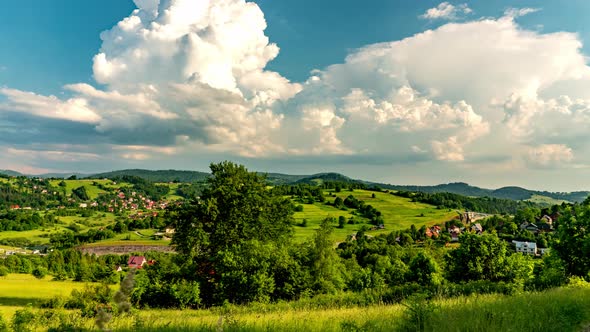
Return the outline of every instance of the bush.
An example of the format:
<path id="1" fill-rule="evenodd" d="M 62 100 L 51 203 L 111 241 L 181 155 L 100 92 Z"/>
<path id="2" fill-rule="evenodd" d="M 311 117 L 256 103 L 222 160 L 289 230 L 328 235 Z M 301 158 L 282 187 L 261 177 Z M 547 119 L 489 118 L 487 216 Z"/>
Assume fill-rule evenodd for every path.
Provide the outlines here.
<path id="1" fill-rule="evenodd" d="M 11 323 L 11 327 L 13 331 L 23 332 L 27 332 L 32 331 L 35 324 L 35 314 L 28 308 L 17 310 L 14 314 Z"/>
<path id="2" fill-rule="evenodd" d="M 50 309 L 59 309 L 64 308 L 64 307 L 66 303 L 66 299 L 58 296 L 59 297 L 55 297 L 41 301 L 39 305 L 41 308 Z"/>
<path id="3" fill-rule="evenodd" d="M 0 332 L 8 332 L 9 330 L 7 322 L 4 319 L 2 315 L 0 315 Z"/>
<path id="4" fill-rule="evenodd" d="M 0 266 L 0 277 L 3 277 L 8 275 L 9 273 L 9 269 L 4 266 Z"/>
<path id="5" fill-rule="evenodd" d="M 46 268 L 39 266 L 32 271 L 32 275 L 36 277 L 38 279 L 44 279 L 48 272 Z"/>

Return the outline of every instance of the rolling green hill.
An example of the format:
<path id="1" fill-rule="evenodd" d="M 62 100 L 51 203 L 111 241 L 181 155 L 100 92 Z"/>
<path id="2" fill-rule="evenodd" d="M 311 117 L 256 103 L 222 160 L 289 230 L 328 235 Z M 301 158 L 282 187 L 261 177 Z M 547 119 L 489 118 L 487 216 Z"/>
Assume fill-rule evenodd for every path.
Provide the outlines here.
<path id="1" fill-rule="evenodd" d="M 413 223 L 418 229 L 423 225 L 442 224 L 458 216 L 456 211 L 445 209 L 438 209 L 432 205 L 411 201 L 411 199 L 395 196 L 390 193 L 358 190 L 337 192 L 331 191 L 325 191 L 327 203 L 333 202 L 336 196 L 344 199 L 350 195 L 371 205 L 382 213 L 385 229 L 370 231 L 366 234 L 372 235 L 388 233 L 394 230 L 408 229 Z M 342 228 L 334 228 L 335 239 L 340 242 L 345 240 L 347 236 L 357 232 L 363 226 L 371 227 L 366 218 L 353 214 L 354 209 L 338 209 L 329 204 L 316 202 L 312 204 L 302 204 L 303 211 L 295 213 L 294 217 L 296 221 L 295 232 L 295 240 L 302 241 L 311 238 L 315 230 L 319 228 L 321 221 L 327 217 L 337 218 L 342 215 L 348 220 L 353 217 L 362 223 L 356 224 L 347 224 Z M 304 227 L 299 226 L 305 218 L 308 226 Z M 375 193 L 375 198 L 371 197 Z"/>

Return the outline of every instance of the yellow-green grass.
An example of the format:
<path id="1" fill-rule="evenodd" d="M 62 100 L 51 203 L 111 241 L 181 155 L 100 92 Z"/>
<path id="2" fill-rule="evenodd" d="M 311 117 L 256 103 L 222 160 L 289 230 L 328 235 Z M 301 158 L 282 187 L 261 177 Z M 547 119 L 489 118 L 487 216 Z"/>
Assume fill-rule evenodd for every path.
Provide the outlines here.
<path id="1" fill-rule="evenodd" d="M 80 228 L 81 232 L 87 231 L 92 228 L 96 228 L 101 226 L 105 226 L 114 222 L 115 216 L 113 213 L 96 213 L 93 217 L 63 216 L 58 217 L 63 224 L 58 224 L 54 226 L 25 231 L 0 231 L 0 239 L 19 238 L 25 238 L 33 242 L 48 243 L 50 234 L 61 232 L 67 230 L 67 226 L 72 223 L 76 223 Z M 104 214 L 107 215 L 104 217 L 100 217 Z M 86 223 L 90 226 L 85 226 L 84 223 Z"/>
<path id="2" fill-rule="evenodd" d="M 94 185 L 93 186 L 93 182 L 99 183 L 105 185 L 111 182 L 110 180 L 64 180 L 66 184 L 66 195 L 72 195 L 72 190 L 82 186 L 84 186 L 89 198 L 93 199 L 97 198 L 99 194 L 103 194 L 107 192 L 103 190 Z M 63 180 L 52 180 L 50 182 L 52 186 L 59 187 L 59 183 Z"/>
<path id="3" fill-rule="evenodd" d="M 39 229 L 27 231 L 0 231 L 0 240 L 4 239 L 17 238 L 25 238 L 28 240 L 35 242 L 48 243 L 50 234 L 64 231 L 67 228 L 63 225 L 57 225 L 54 227 L 48 227 L 44 229 Z"/>
<path id="4" fill-rule="evenodd" d="M 311 239 L 315 231 L 326 217 L 333 217 L 337 220 L 339 216 L 344 216 L 347 220 L 352 216 L 351 211 L 345 211 L 337 209 L 332 206 L 319 203 L 313 204 L 301 204 L 303 207 L 303 211 L 294 213 L 294 218 L 296 222 L 294 237 L 295 241 L 300 242 Z M 345 240 L 347 236 L 359 230 L 361 226 L 360 224 L 354 225 L 347 225 L 343 229 L 337 228 L 334 229 L 334 238 L 339 242 Z M 307 226 L 303 227 L 299 226 L 305 218 L 307 221 Z M 364 221 L 366 220 L 355 215 L 354 217 Z"/>
<path id="5" fill-rule="evenodd" d="M 538 293 L 524 293 L 512 296 L 496 295 L 498 294 L 464 296 L 448 299 L 440 299 L 427 303 L 409 301 L 402 304 L 388 305 L 326 307 L 300 306 L 290 303 L 268 304 L 254 304 L 246 306 L 235 306 L 198 310 L 137 310 L 139 320 L 130 315 L 114 317 L 108 327 L 113 331 L 213 331 L 217 330 L 232 331 L 420 331 L 540 331 L 579 331 L 587 329 L 590 318 L 590 287 L 581 286 L 560 288 Z M 87 328 L 93 328 L 94 318 L 87 318 L 82 324 Z M 47 330 L 48 325 L 33 327 L 35 331 Z M 420 312 L 420 322 L 409 308 L 413 308 L 415 313 Z M 66 315 L 76 313 L 73 311 L 62 311 Z M 58 324 L 51 320 L 47 325 Z"/>
<path id="6" fill-rule="evenodd" d="M 97 212 L 90 217 L 70 216 L 61 216 L 57 218 L 62 222 L 66 224 L 75 223 L 80 224 L 84 229 L 83 224 L 87 224 L 91 227 L 98 226 L 105 226 L 110 224 L 114 222 L 116 217 L 113 213 Z"/>
<path id="7" fill-rule="evenodd" d="M 547 196 L 537 195 L 535 194 L 530 198 L 526 200 L 531 202 L 543 205 L 548 205 L 546 206 L 553 205 L 559 205 L 563 203 L 568 203 L 567 201 L 563 200 L 555 199 Z"/>
<path id="8" fill-rule="evenodd" d="M 42 300 L 58 296 L 68 297 L 73 289 L 82 289 L 85 285 L 85 283 L 69 281 L 52 281 L 50 276 L 40 280 L 28 274 L 10 274 L 0 278 L 0 312 L 12 311 L 16 308 L 25 306 L 29 304 L 35 304 Z"/>
<path id="9" fill-rule="evenodd" d="M 325 191 L 326 201 L 332 203 L 337 196 L 343 199 L 350 195 L 371 205 L 381 212 L 383 216 L 385 229 L 381 230 L 370 231 L 366 234 L 373 235 L 388 233 L 394 230 L 407 229 L 413 224 L 418 228 L 424 225 L 441 224 L 456 217 L 458 212 L 442 209 L 438 209 L 434 206 L 417 202 L 413 202 L 409 199 L 393 195 L 389 193 L 376 192 L 365 190 L 358 190 L 350 191 L 346 190 L 338 193 L 331 191 Z M 303 219 L 307 219 L 307 227 L 295 226 L 295 240 L 300 242 L 311 238 L 323 219 L 329 216 L 337 218 L 342 215 L 348 220 L 352 215 L 352 209 L 344 211 L 322 203 L 302 204 L 303 212 L 296 212 L 294 216 L 297 224 L 301 223 Z M 353 225 L 347 224 L 340 230 L 335 223 L 334 237 L 337 242 L 344 241 L 348 235 L 355 233 L 364 224 L 357 224 Z M 358 220 L 366 221 L 367 220 L 358 216 L 353 217 Z M 374 193 L 376 198 L 371 198 Z"/>
<path id="10" fill-rule="evenodd" d="M 390 230 L 399 229 L 408 229 L 413 223 L 417 227 L 424 225 L 430 225 L 443 223 L 452 219 L 458 215 L 456 211 L 445 209 L 438 209 L 434 206 L 427 204 L 417 202 L 413 202 L 409 199 L 393 195 L 390 193 L 376 192 L 365 190 L 354 190 L 353 192 L 347 191 L 343 191 L 339 193 L 331 192 L 335 195 L 344 199 L 349 195 L 353 195 L 357 199 L 364 201 L 374 207 L 382 213 L 385 223 L 386 228 Z M 374 193 L 376 198 L 371 198 Z M 332 202 L 334 197 L 330 197 Z"/>
<path id="11" fill-rule="evenodd" d="M 180 200 L 184 199 L 184 198 L 178 195 L 176 195 L 176 191 L 181 183 L 157 183 L 157 185 L 164 185 L 169 187 L 169 192 L 163 197 L 165 200 L 172 201 Z"/>

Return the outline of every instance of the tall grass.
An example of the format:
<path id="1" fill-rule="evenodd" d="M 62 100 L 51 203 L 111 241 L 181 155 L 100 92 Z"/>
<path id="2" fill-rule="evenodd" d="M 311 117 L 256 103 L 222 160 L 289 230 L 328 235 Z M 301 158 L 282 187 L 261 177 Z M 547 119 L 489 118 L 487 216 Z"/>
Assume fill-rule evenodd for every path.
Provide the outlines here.
<path id="1" fill-rule="evenodd" d="M 421 299 L 411 299 L 400 304 L 341 307 L 319 307 L 307 306 L 301 303 L 255 304 L 247 306 L 227 306 L 205 310 L 141 310 L 128 315 L 115 317 L 108 327 L 113 331 L 307 331 L 495 331 L 577 331 L 590 321 L 590 288 L 585 284 L 535 293 L 523 293 L 516 295 L 475 295 L 429 301 Z M 65 327 L 74 325 L 87 330 L 94 329 L 94 321 L 90 318 L 83 318 L 75 311 L 39 311 L 30 326 L 35 331 L 45 331 L 51 327 Z"/>

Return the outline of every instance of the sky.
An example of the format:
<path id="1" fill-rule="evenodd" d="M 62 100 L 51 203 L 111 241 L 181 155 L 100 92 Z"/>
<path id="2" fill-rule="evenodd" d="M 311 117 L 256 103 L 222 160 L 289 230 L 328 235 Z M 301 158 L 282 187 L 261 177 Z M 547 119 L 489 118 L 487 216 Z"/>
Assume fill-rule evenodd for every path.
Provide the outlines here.
<path id="1" fill-rule="evenodd" d="M 590 22 L 590 2 L 585 0 L 489 1 L 372 0 L 362 4 L 356 1 L 198 0 L 122 0 L 54 1 L 24 0 L 1 3 L 0 13 L 0 168 L 35 174 L 60 171 L 89 173 L 129 168 L 207 170 L 210 163 L 229 159 L 259 171 L 305 174 L 333 171 L 361 179 L 398 184 L 435 184 L 459 181 L 490 188 L 512 185 L 554 191 L 590 190 L 590 149 Z"/>

